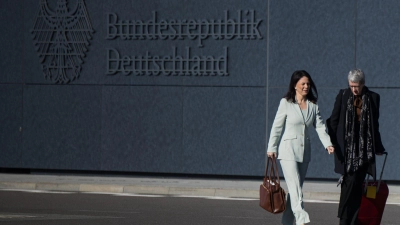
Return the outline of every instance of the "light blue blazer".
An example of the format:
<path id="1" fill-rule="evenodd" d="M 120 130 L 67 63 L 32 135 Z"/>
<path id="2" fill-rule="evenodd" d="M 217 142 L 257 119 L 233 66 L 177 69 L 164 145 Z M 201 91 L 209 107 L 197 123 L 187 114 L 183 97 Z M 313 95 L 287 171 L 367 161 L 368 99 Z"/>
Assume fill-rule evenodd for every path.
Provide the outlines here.
<path id="1" fill-rule="evenodd" d="M 307 112 L 304 119 L 299 105 L 287 100 L 284 97 L 280 102 L 276 116 L 273 123 L 270 135 L 267 152 L 276 152 L 278 156 L 278 159 L 289 160 L 300 162 L 309 162 L 311 159 L 311 147 L 308 129 L 314 127 L 322 143 L 325 148 L 332 145 L 330 137 L 326 132 L 326 127 L 320 115 L 318 105 L 307 100 Z"/>

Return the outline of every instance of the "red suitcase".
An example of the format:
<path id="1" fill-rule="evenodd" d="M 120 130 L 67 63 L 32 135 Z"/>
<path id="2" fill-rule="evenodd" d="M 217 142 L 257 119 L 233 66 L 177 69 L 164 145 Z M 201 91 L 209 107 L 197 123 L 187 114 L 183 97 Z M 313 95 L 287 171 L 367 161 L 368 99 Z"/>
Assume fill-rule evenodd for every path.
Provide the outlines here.
<path id="1" fill-rule="evenodd" d="M 380 177 L 378 182 L 368 182 L 369 175 L 364 183 L 364 194 L 363 194 L 360 208 L 358 216 L 358 225 L 380 225 L 387 198 L 388 198 L 389 190 L 387 184 L 381 181 L 383 172 L 385 166 L 387 155 L 384 151 L 385 157 Z M 376 186 L 376 198 L 371 198 L 367 197 L 367 190 L 366 192 L 368 186 Z"/>

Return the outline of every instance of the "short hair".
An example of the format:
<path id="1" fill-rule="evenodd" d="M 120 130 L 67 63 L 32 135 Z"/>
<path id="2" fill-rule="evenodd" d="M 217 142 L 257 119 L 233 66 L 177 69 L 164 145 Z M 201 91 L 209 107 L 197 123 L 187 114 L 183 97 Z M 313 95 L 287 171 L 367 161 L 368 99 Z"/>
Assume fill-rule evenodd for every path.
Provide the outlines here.
<path id="1" fill-rule="evenodd" d="M 365 84 L 365 77 L 363 71 L 360 69 L 353 69 L 355 70 L 351 70 L 348 75 L 348 80 L 355 83 Z"/>

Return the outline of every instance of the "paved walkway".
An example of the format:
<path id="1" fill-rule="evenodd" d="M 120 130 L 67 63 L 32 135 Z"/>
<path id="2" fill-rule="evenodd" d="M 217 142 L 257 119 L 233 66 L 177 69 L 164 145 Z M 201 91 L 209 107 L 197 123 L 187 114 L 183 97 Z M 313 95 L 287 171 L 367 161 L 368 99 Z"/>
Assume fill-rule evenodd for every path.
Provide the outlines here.
<path id="1" fill-rule="evenodd" d="M 89 176 L 79 175 L 75 176 L 69 175 L 48 175 L 26 174 L 16 174 L 0 173 L 0 189 L 14 189 L 35 190 L 58 191 L 83 192 L 129 193 L 134 194 L 169 195 L 211 196 L 216 197 L 250 198 L 257 199 L 259 196 L 259 188 L 262 180 L 217 179 L 217 178 L 204 179 L 200 178 L 186 178 L 130 176 Z M 336 186 L 338 182 L 330 181 L 306 181 L 303 188 L 304 200 L 316 200 L 339 201 L 340 188 Z M 390 193 L 387 202 L 400 204 L 400 185 L 389 185 L 389 189 Z M 287 190 L 285 182 L 281 181 L 283 187 Z"/>

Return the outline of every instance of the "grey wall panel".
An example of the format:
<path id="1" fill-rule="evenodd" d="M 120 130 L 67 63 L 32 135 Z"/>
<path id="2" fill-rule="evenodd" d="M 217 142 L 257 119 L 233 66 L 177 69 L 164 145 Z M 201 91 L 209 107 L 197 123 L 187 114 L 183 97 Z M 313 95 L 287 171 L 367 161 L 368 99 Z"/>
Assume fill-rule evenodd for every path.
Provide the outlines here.
<path id="1" fill-rule="evenodd" d="M 357 12 L 357 44 L 356 48 L 357 60 L 357 66 L 364 70 L 366 74 L 366 79 L 367 85 L 378 87 L 400 87 L 400 82 L 399 78 L 400 62 L 399 56 L 400 47 L 398 43 L 400 36 L 398 29 L 400 21 L 398 10 L 400 6 L 400 2 L 395 0 L 383 1 L 367 1 L 365 0 L 358 3 Z"/>
<path id="2" fill-rule="evenodd" d="M 197 76 L 192 73 L 173 76 L 169 76 L 161 74 L 157 75 L 147 75 L 139 76 L 132 74 L 126 76 L 119 72 L 114 75 L 108 75 L 105 79 L 105 83 L 110 84 L 134 84 L 157 85 L 192 85 L 245 86 L 250 85 L 255 86 L 265 83 L 266 55 L 266 33 L 267 29 L 266 18 L 266 9 L 267 5 L 265 1 L 253 1 L 249 2 L 237 1 L 192 1 L 174 0 L 176 1 L 151 1 L 141 2 L 140 7 L 137 2 L 127 1 L 121 1 L 118 5 L 111 2 L 105 3 L 105 13 L 116 13 L 120 20 L 131 20 L 147 22 L 153 20 L 153 13 L 156 13 L 157 22 L 164 20 L 170 21 L 191 20 L 198 21 L 225 20 L 225 10 L 230 14 L 228 18 L 233 20 L 238 21 L 238 11 L 242 11 L 242 24 L 246 20 L 262 20 L 257 28 L 262 35 L 262 39 L 250 40 L 239 40 L 235 38 L 230 39 L 216 40 L 210 36 L 201 42 L 203 46 L 201 48 L 199 38 L 191 39 L 184 35 L 181 40 L 179 36 L 175 39 L 167 38 L 164 40 L 161 38 L 150 40 L 143 38 L 143 40 L 124 40 L 120 38 L 116 38 L 111 40 L 104 40 L 104 48 L 111 48 L 115 49 L 120 53 L 120 57 L 127 56 L 145 56 L 147 51 L 151 57 L 158 56 L 171 56 L 176 48 L 176 54 L 185 58 L 187 55 L 187 50 L 189 47 L 191 57 L 197 56 L 201 57 L 206 56 L 218 57 L 225 56 L 225 47 L 227 47 L 227 55 L 229 76 Z M 255 15 L 251 14 L 250 10 L 255 10 Z M 246 73 L 246 77 L 241 75 Z M 245 12 L 249 15 L 244 16 Z"/>
<path id="3" fill-rule="evenodd" d="M 194 1 L 187 5 L 186 9 L 190 18 L 212 19 L 219 20 L 225 20 L 224 15 L 224 11 L 229 11 L 229 18 L 238 21 L 239 10 L 242 15 L 242 22 L 246 20 L 250 23 L 253 19 L 261 21 L 256 29 L 260 32 L 261 39 L 257 38 L 255 34 L 251 39 L 241 39 L 235 38 L 228 40 L 215 40 L 210 37 L 203 41 L 204 47 L 196 49 L 197 41 L 191 44 L 194 51 L 203 53 L 199 55 L 211 55 L 218 56 L 223 53 L 223 48 L 227 46 L 228 52 L 228 68 L 229 76 L 201 77 L 184 77 L 184 85 L 203 85 L 246 86 L 265 86 L 267 66 L 267 46 L 268 38 L 267 34 L 268 16 L 268 1 L 252 0 L 254 1 L 228 0 L 217 1 L 209 0 L 205 1 Z M 252 14 L 252 9 L 254 12 L 254 17 Z M 249 32 L 253 31 L 250 27 Z"/>
<path id="4" fill-rule="evenodd" d="M 200 86 L 265 86 L 266 81 L 267 61 L 267 42 L 265 37 L 263 40 L 257 41 L 246 41 L 232 40 L 227 43 L 211 42 L 202 49 L 193 48 L 194 53 L 200 55 L 208 55 L 219 56 L 223 54 L 223 48 L 228 46 L 228 76 L 196 76 L 184 77 L 183 81 L 185 86 L 189 85 Z"/>
<path id="5" fill-rule="evenodd" d="M 29 1 L 23 1 L 24 9 L 24 15 L 20 18 L 23 22 L 24 31 L 23 33 L 24 53 L 22 58 L 24 66 L 24 83 L 42 83 L 49 84 L 53 83 L 49 80 L 46 80 L 43 72 L 43 68 L 37 50 L 38 45 L 35 45 L 34 38 L 32 31 L 34 27 L 36 19 L 39 13 L 40 1 L 31 0 Z M 49 6 L 54 10 L 55 4 L 51 0 Z M 46 37 L 39 35 L 36 37 L 41 39 Z"/>
<path id="6" fill-rule="evenodd" d="M 267 106 L 266 110 L 267 118 L 267 143 L 268 145 L 269 136 L 276 113 L 277 112 L 280 101 L 283 97 L 285 94 L 287 90 L 287 88 L 281 88 L 269 87 L 267 91 Z M 268 146 L 267 144 L 266 147 Z"/>
<path id="7" fill-rule="evenodd" d="M 20 157 L 22 144 L 21 143 L 21 136 L 22 136 L 20 128 L 22 127 L 22 85 L 0 85 L 0 100 L 2 107 L 0 107 L 0 144 L 1 148 L 0 167 L 20 167 L 21 165 Z"/>
<path id="8" fill-rule="evenodd" d="M 23 167 L 30 168 L 53 169 L 61 169 L 100 170 L 101 132 L 101 87 L 86 86 L 40 85 L 26 85 L 24 88 L 24 102 L 23 153 L 22 155 Z"/>
<path id="9" fill-rule="evenodd" d="M 366 72 L 367 85 L 381 94 L 381 127 L 382 139 L 390 154 L 384 179 L 400 179 L 393 163 L 400 156 L 391 150 L 395 145 L 397 130 L 395 117 L 399 111 L 391 101 L 398 95 L 399 80 L 396 75 L 398 60 L 397 31 L 399 2 L 395 0 L 379 1 L 366 0 L 350 1 L 343 0 L 329 1 L 300 0 L 296 1 L 189 0 L 120 0 L 116 3 L 109 0 L 84 0 L 94 32 L 83 61 L 79 78 L 66 85 L 54 85 L 52 81 L 45 79 L 42 67 L 31 31 L 38 13 L 41 0 L 3 0 L 1 4 L 3 12 L 0 16 L 1 33 L 0 38 L 1 47 L 0 97 L 5 106 L 0 111 L 2 122 L 0 143 L 5 156 L 0 158 L 0 167 L 44 169 L 88 170 L 261 176 L 264 171 L 266 145 L 279 102 L 287 90 L 290 77 L 295 70 L 304 69 L 310 73 L 318 88 L 321 114 L 324 119 L 329 118 L 338 89 L 347 87 L 347 71 L 357 66 Z M 142 64 L 142 74 L 116 72 L 108 71 L 112 57 L 106 54 L 112 50 L 118 51 L 121 57 L 150 57 L 149 65 L 156 56 L 161 57 L 177 55 L 185 58 L 188 50 L 191 56 L 222 58 L 221 67 L 225 65 L 229 75 L 196 76 L 193 70 L 174 75 L 152 74 Z M 338 178 L 333 172 L 333 156 L 326 153 L 315 132 L 311 132 L 313 157 L 308 174 L 308 178 Z M 143 32 L 138 39 L 126 40 L 122 37 L 110 38 L 111 30 L 118 23 L 109 19 L 117 16 L 119 21 L 134 21 Z M 235 24 L 235 36 L 223 35 L 224 31 L 206 32 L 204 24 L 219 23 L 220 19 L 226 24 Z M 151 27 L 141 26 L 155 21 L 168 36 L 151 36 Z M 181 29 L 193 29 L 194 37 L 173 34 Z M 67 0 L 68 12 L 74 8 L 79 0 Z M 54 11 L 59 1 L 47 0 L 48 7 Z M 179 26 L 189 21 L 194 24 L 191 28 Z M 53 42 L 45 52 L 52 53 L 55 46 Z M 170 28 L 162 27 L 166 22 Z M 201 38 L 195 33 L 205 35 Z M 61 51 L 64 45 L 58 45 Z M 160 34 L 160 30 L 152 32 Z"/>
<path id="10" fill-rule="evenodd" d="M 90 34 L 92 38 L 88 39 L 83 38 L 82 40 L 86 40 L 89 44 L 83 48 L 87 48 L 87 50 L 82 58 L 83 60 L 82 68 L 79 77 L 69 83 L 78 84 L 97 84 L 101 82 L 105 72 L 105 60 L 106 56 L 101 41 L 105 36 L 105 32 L 103 26 L 104 23 L 103 2 L 99 0 L 98 1 L 86 0 L 85 4 L 91 24 L 95 32 Z M 34 45 L 37 41 L 45 41 L 53 34 L 53 42 L 56 35 L 49 32 L 42 35 L 38 34 L 35 39 L 31 31 L 34 29 L 35 22 L 39 12 L 40 6 L 40 1 L 34 0 L 29 1 L 23 1 L 25 8 L 23 19 L 24 29 L 23 38 L 25 46 L 23 59 L 24 69 L 24 77 L 26 83 L 43 84 L 50 84 L 55 83 L 50 79 L 46 79 L 44 73 L 43 63 L 41 63 L 37 49 L 38 45 Z M 68 12 L 72 12 L 75 8 L 77 4 L 77 0 L 67 1 Z M 44 50 L 48 54 L 54 54 L 57 48 L 54 43 Z M 55 12 L 57 5 L 57 1 L 47 1 L 50 10 Z M 68 35 L 70 31 L 66 31 L 67 41 L 71 42 L 75 41 Z M 37 27 L 41 27 L 43 29 L 49 29 L 39 21 Z M 71 62 L 66 57 L 64 64 L 69 63 Z M 54 64 L 63 64 L 56 60 Z M 76 54 L 75 50 L 69 54 Z M 76 65 L 80 65 L 75 58 Z"/>
<path id="11" fill-rule="evenodd" d="M 18 83 L 22 82 L 22 73 L 23 63 L 22 63 L 24 43 L 23 42 L 23 35 L 24 29 L 20 29 L 23 27 L 23 20 L 19 19 L 23 17 L 24 8 L 19 1 L 9 0 L 2 0 L 1 5 L 2 11 L 0 15 L 0 25 L 1 29 L 0 36 L 0 43 L 4 43 L 1 45 L 0 58 L 0 82 L 5 83 Z"/>
<path id="12" fill-rule="evenodd" d="M 181 20 L 187 18 L 184 1 L 164 1 L 160 0 L 152 1 L 138 1 L 122 0 L 116 4 L 111 1 L 105 1 L 104 6 L 104 14 L 101 19 L 102 23 L 101 28 L 107 30 L 107 14 L 112 13 L 116 14 L 119 20 L 123 20 L 140 21 L 145 23 L 154 19 L 153 12 L 157 12 L 157 21 L 166 20 Z M 172 40 L 168 39 L 164 40 L 158 38 L 153 40 L 149 40 L 145 38 L 137 40 L 124 40 L 118 37 L 114 39 L 108 39 L 105 35 L 101 40 L 105 58 L 109 49 L 114 49 L 118 51 L 121 58 L 125 56 L 130 57 L 145 57 L 147 52 L 151 57 L 158 56 L 172 56 L 173 52 L 173 47 L 177 47 L 177 54 L 184 55 L 184 46 L 190 41 L 186 40 Z M 132 73 L 125 75 L 120 72 L 113 74 L 105 75 L 103 79 L 103 83 L 110 84 L 145 85 L 183 85 L 182 81 L 183 77 L 170 75 L 170 76 L 161 74 L 155 75 L 139 75 Z M 104 64 L 104 74 L 106 74 L 106 64 Z"/>
<path id="13" fill-rule="evenodd" d="M 94 32 L 91 39 L 88 39 L 89 44 L 87 47 L 88 51 L 85 53 L 85 57 L 83 59 L 84 63 L 82 65 L 81 75 L 79 77 L 76 81 L 72 82 L 74 84 L 102 84 L 105 76 L 105 67 L 106 55 L 104 51 L 104 46 L 103 39 L 106 34 L 106 30 L 104 28 L 105 19 L 104 10 L 104 0 L 85 0 L 85 4 L 87 8 L 88 13 Z M 73 7 L 75 1 L 70 0 L 71 7 Z"/>
<path id="14" fill-rule="evenodd" d="M 380 96 L 380 116 L 379 120 L 380 130 L 382 141 L 385 148 L 389 155 L 388 160 L 386 165 L 383 179 L 396 180 L 400 180 L 400 175 L 398 171 L 397 163 L 400 159 L 400 155 L 396 147 L 398 142 L 400 130 L 400 122 L 397 118 L 399 114 L 399 109 L 398 105 L 393 103 L 393 99 L 397 99 L 400 93 L 399 89 L 372 88 L 371 90 L 377 92 Z M 381 168 L 382 163 L 382 159 L 378 159 L 378 167 Z"/>
<path id="15" fill-rule="evenodd" d="M 32 1 L 23 1 L 24 7 L 24 14 L 22 18 L 24 30 L 23 34 L 24 52 L 22 59 L 24 66 L 24 83 L 51 83 L 50 81 L 45 79 L 41 62 L 40 61 L 39 54 L 36 49 L 37 47 L 33 40 L 33 35 L 30 31 L 33 29 L 36 18 L 39 12 L 40 4 L 39 6 L 39 1 L 30 0 Z"/>
<path id="16" fill-rule="evenodd" d="M 184 152 L 182 156 L 184 164 L 183 172 L 187 173 L 204 174 L 241 175 L 262 175 L 264 169 L 265 151 L 264 147 L 265 141 L 265 88 L 223 88 L 201 87 L 187 87 L 184 91 L 183 120 L 183 130 L 184 134 L 183 139 Z"/>
<path id="17" fill-rule="evenodd" d="M 312 1 L 308 0 L 296 1 L 285 0 L 283 1 L 270 1 L 269 16 L 269 36 L 268 87 L 286 87 L 291 74 L 296 70 L 303 69 L 309 72 L 316 83 L 320 83 L 323 86 L 328 87 L 332 86 L 341 87 L 346 82 L 338 79 L 348 72 L 355 64 L 355 1 Z"/>
<path id="18" fill-rule="evenodd" d="M 105 86 L 103 92 L 103 105 L 102 152 L 101 156 L 102 160 L 102 170 L 121 171 L 150 172 L 169 172 L 180 173 L 183 159 L 182 154 L 182 87 L 126 87 L 122 86 L 110 87 Z"/>

